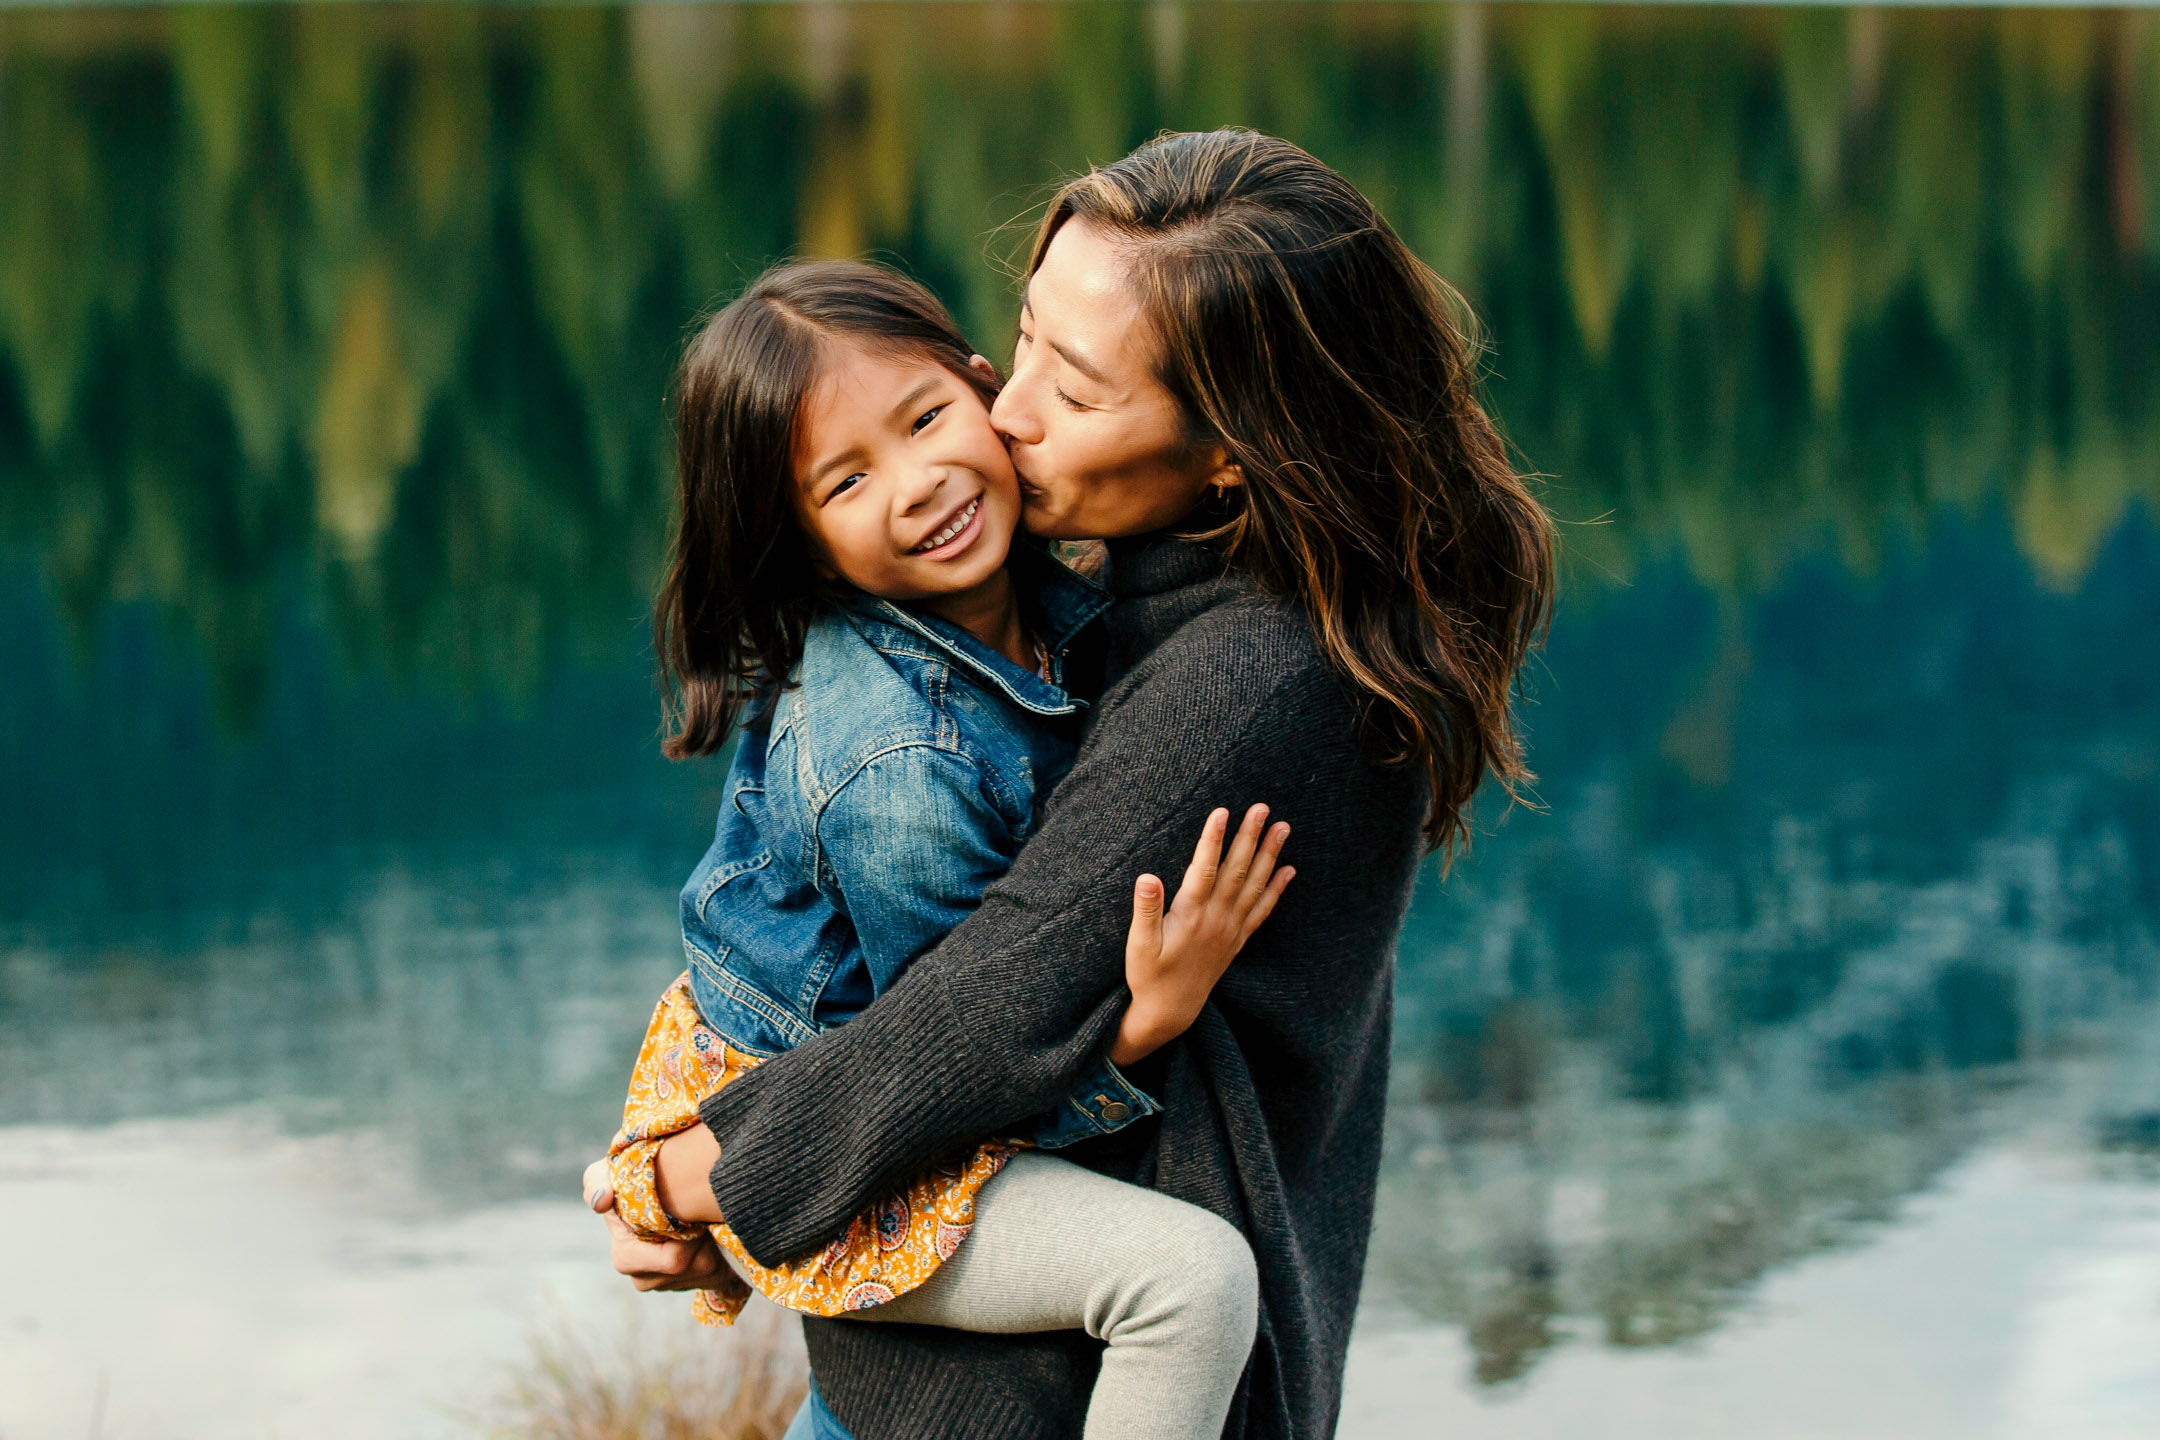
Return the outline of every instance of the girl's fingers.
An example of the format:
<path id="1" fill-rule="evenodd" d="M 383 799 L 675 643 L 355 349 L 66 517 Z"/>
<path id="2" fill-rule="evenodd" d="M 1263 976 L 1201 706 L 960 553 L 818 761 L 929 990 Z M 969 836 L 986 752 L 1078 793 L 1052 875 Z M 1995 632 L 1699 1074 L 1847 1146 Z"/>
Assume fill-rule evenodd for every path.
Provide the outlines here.
<path id="1" fill-rule="evenodd" d="M 1274 875 L 1244 919 L 1242 926 L 1241 944 L 1268 918 L 1295 873 L 1294 867 L 1285 866 L 1275 871 Z"/>
<path id="2" fill-rule="evenodd" d="M 1229 853 L 1223 862 L 1223 870 L 1229 876 L 1233 892 L 1241 891 L 1252 868 L 1254 855 L 1260 841 L 1269 808 L 1263 804 L 1255 804 L 1249 808 L 1230 847 Z"/>
<path id="3" fill-rule="evenodd" d="M 1269 829 L 1256 854 L 1247 877 L 1241 899 L 1248 906 L 1255 902 L 1272 877 L 1281 851 L 1291 831 L 1288 822 L 1278 822 Z"/>
<path id="4" fill-rule="evenodd" d="M 1225 807 L 1210 812 L 1181 885 L 1177 903 L 1182 906 L 1206 900 L 1212 891 L 1222 853 L 1222 839 L 1227 828 L 1229 812 Z"/>
<path id="5" fill-rule="evenodd" d="M 1163 884 L 1155 875 L 1143 874 L 1136 880 L 1133 905 L 1133 913 L 1128 936 L 1128 954 L 1151 958 L 1159 955 L 1162 947 L 1163 903 Z"/>

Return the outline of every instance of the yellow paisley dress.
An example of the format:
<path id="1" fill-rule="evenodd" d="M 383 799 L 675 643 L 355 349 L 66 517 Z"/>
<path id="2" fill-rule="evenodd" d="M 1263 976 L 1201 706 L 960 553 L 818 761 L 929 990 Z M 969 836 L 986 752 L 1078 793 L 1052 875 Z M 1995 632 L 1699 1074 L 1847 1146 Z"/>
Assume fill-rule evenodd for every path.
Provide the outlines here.
<path id="1" fill-rule="evenodd" d="M 608 1152 L 617 1212 L 632 1231 L 649 1240 L 697 1238 L 708 1231 L 759 1293 L 790 1309 L 827 1317 L 884 1303 L 921 1285 L 959 1246 L 971 1229 L 977 1193 L 1019 1147 L 1016 1143 L 988 1142 L 948 1167 L 940 1167 L 851 1220 L 846 1232 L 815 1255 L 770 1268 L 756 1262 L 726 1224 L 687 1226 L 667 1214 L 659 1203 L 653 1172 L 657 1148 L 669 1136 L 699 1123 L 697 1107 L 702 1100 L 761 1062 L 735 1048 L 704 1023 L 692 998 L 687 971 L 666 990 L 658 1002 L 634 1067 L 622 1124 Z M 703 1325 L 731 1324 L 749 1298 L 749 1287 L 729 1273 L 722 1288 L 698 1293 L 692 1311 Z"/>

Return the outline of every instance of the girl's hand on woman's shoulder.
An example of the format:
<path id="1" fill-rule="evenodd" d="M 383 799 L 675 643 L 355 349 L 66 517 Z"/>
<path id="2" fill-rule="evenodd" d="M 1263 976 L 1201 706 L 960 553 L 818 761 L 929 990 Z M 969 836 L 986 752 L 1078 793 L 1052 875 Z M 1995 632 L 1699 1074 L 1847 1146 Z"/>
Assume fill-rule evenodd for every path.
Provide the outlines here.
<path id="1" fill-rule="evenodd" d="M 1266 828 L 1267 805 L 1251 806 L 1226 856 L 1222 847 L 1230 813 L 1222 808 L 1210 813 L 1178 893 L 1165 913 L 1162 881 L 1150 874 L 1137 878 L 1126 952 L 1126 980 L 1133 997 L 1110 1053 L 1113 1064 L 1128 1065 L 1146 1056 L 1189 1028 L 1235 955 L 1271 912 L 1296 870 L 1275 863 L 1292 829 L 1286 822 Z"/>

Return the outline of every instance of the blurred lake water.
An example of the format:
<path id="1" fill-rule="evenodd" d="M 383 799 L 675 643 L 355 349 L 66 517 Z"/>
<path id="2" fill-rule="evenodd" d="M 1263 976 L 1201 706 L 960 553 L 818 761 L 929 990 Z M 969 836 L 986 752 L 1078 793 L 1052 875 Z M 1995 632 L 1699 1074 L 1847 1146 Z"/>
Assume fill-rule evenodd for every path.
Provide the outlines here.
<path id="1" fill-rule="evenodd" d="M 1491 810 L 1473 856 L 1422 886 L 1403 945 L 1390 1149 L 1343 1434 L 2141 1437 L 2160 1432 L 2160 226 L 2160 18 L 2140 13 L 1003 3 L 505 9 L 342 5 L 0 10 L 0 1166 L 0 1435 L 383 1435 L 451 1430 L 549 1306 L 617 1313 L 575 1174 L 611 1131 L 644 1014 L 680 963 L 672 895 L 710 833 L 718 772 L 660 761 L 641 619 L 666 531 L 665 376 L 687 324 L 772 256 L 878 252 L 939 287 L 989 354 L 1010 345 L 1012 227 L 1056 177 L 1165 129 L 1248 123 L 1302 142 L 1358 182 L 1486 320 L 1494 405 L 1567 526 L 1568 589 L 1527 707 L 1542 809 Z"/>

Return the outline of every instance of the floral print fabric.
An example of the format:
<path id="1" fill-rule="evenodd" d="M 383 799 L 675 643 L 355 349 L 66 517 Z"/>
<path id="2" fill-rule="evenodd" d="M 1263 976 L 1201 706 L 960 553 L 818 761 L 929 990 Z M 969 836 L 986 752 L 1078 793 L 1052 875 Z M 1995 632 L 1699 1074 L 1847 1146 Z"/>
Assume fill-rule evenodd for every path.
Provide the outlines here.
<path id="1" fill-rule="evenodd" d="M 798 1312 L 828 1316 L 881 1304 L 920 1286 L 960 1246 L 972 1225 L 976 1196 L 1017 1148 L 1009 1143 L 987 1143 L 948 1166 L 941 1166 L 852 1220 L 846 1232 L 817 1254 L 772 1268 L 758 1264 L 724 1223 L 708 1227 L 682 1224 L 666 1213 L 659 1203 L 652 1171 L 658 1146 L 669 1136 L 699 1123 L 697 1107 L 703 1099 L 761 1062 L 734 1047 L 703 1022 L 692 1000 L 687 972 L 670 986 L 657 1005 L 632 1073 L 623 1124 L 608 1152 L 618 1215 L 645 1239 L 693 1239 L 708 1231 L 759 1293 Z M 730 1324 L 748 1300 L 749 1287 L 731 1273 L 724 1288 L 698 1293 L 692 1311 L 706 1325 Z"/>

